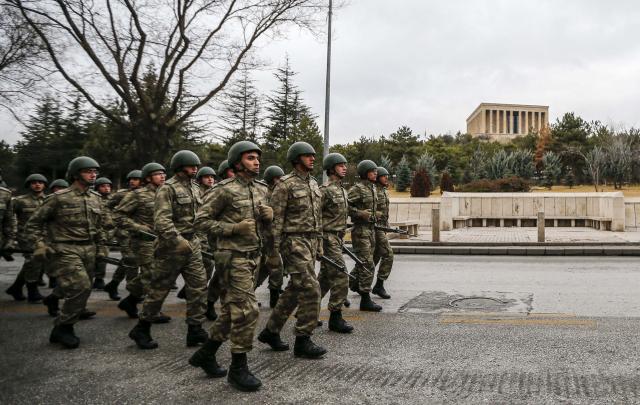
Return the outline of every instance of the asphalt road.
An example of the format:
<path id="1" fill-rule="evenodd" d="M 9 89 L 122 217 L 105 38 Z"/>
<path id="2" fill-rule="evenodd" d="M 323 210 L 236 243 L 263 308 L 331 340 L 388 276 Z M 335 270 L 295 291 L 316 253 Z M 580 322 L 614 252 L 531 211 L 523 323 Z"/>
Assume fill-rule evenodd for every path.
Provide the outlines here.
<path id="1" fill-rule="evenodd" d="M 330 350 L 323 360 L 298 360 L 289 352 L 273 353 L 258 341 L 249 356 L 251 369 L 265 384 L 258 393 L 240 393 L 230 388 L 224 379 L 206 379 L 201 370 L 190 367 L 186 361 L 194 350 L 185 347 L 184 303 L 171 294 L 164 310 L 175 318 L 170 324 L 153 326 L 152 332 L 161 347 L 153 351 L 138 351 L 126 335 L 135 322 L 126 318 L 102 291 L 92 294 L 89 307 L 99 313 L 95 319 L 81 322 L 75 329 L 82 342 L 79 350 L 63 350 L 47 342 L 51 321 L 42 305 L 12 302 L 4 292 L 0 297 L 0 404 L 68 403 L 243 403 L 258 404 L 289 403 L 582 403 L 640 403 L 640 294 L 640 270 L 634 257 L 544 257 L 398 256 L 388 287 L 392 300 L 378 300 L 385 308 L 380 314 L 357 312 L 358 297 L 351 294 L 354 305 L 344 315 L 357 329 L 348 337 L 329 332 L 325 326 L 314 335 L 314 340 Z M 15 275 L 21 262 L 5 263 L 0 261 L 0 287 L 4 291 Z M 263 303 L 258 329 L 262 328 L 270 312 L 266 289 L 259 289 L 259 298 Z M 231 362 L 227 344 L 223 346 L 218 359 L 223 365 Z M 282 338 L 293 344 L 291 322 L 284 329 Z"/>

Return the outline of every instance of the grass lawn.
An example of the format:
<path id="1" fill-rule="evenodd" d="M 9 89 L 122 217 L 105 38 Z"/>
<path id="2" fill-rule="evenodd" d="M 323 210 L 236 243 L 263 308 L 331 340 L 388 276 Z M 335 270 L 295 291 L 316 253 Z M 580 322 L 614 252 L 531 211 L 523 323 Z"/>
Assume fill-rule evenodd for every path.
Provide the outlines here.
<path id="1" fill-rule="evenodd" d="M 578 185 L 580 186 L 575 186 L 571 189 L 567 186 L 555 186 L 550 190 L 543 187 L 532 187 L 531 191 L 540 192 L 594 192 L 595 190 L 593 185 Z M 603 192 L 622 191 L 625 197 L 640 197 L 640 185 L 624 186 L 621 190 L 616 190 L 611 186 L 600 186 L 599 191 Z M 392 188 L 388 190 L 391 198 L 409 198 L 411 194 L 407 191 L 401 193 Z M 438 188 L 431 193 L 430 197 L 440 197 L 441 195 Z"/>

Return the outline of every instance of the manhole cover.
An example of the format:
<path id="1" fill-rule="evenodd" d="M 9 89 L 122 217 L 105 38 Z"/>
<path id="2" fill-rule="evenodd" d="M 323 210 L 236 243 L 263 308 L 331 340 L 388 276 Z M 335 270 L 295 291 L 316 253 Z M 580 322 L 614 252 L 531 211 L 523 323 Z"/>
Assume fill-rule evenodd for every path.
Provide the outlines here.
<path id="1" fill-rule="evenodd" d="M 504 306 L 508 304 L 508 302 L 493 298 L 489 297 L 464 297 L 455 299 L 449 302 L 449 306 L 456 308 L 474 310 L 498 310 L 504 308 Z"/>

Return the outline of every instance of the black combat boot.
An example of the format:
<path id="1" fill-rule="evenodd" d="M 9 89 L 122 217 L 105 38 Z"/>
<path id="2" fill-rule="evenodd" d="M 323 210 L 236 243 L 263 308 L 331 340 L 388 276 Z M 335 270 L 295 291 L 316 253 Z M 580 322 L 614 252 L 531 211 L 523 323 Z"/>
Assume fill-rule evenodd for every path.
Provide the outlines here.
<path id="1" fill-rule="evenodd" d="M 129 317 L 133 319 L 138 317 L 138 311 L 137 304 L 140 298 L 129 294 L 125 299 L 121 300 L 118 304 L 118 308 L 126 312 Z"/>
<path id="2" fill-rule="evenodd" d="M 103 291 L 107 292 L 109 296 L 110 299 L 114 301 L 119 301 L 121 298 L 118 293 L 118 285 L 120 284 L 112 280 L 104 286 Z"/>
<path id="3" fill-rule="evenodd" d="M 54 317 L 58 316 L 59 312 L 59 297 L 58 297 L 52 293 L 47 296 L 43 298 L 42 303 L 47 307 L 47 311 L 50 316 Z"/>
<path id="4" fill-rule="evenodd" d="M 95 278 L 93 284 L 92 288 L 98 290 L 103 290 L 105 286 L 104 280 L 101 278 Z"/>
<path id="5" fill-rule="evenodd" d="M 49 280 L 48 284 L 48 288 L 49 288 L 53 289 L 57 287 L 57 281 L 55 277 L 51 276 L 49 276 L 48 279 Z"/>
<path id="6" fill-rule="evenodd" d="M 22 290 L 25 283 L 24 277 L 22 273 L 19 273 L 14 282 L 6 291 L 7 294 L 13 296 L 14 300 L 18 301 L 22 301 L 26 299 L 24 295 Z"/>
<path id="7" fill-rule="evenodd" d="M 361 311 L 378 312 L 382 310 L 382 307 L 371 300 L 370 295 L 369 293 L 361 293 L 360 309 Z"/>
<path id="8" fill-rule="evenodd" d="M 209 301 L 207 303 L 207 310 L 205 314 L 205 317 L 206 315 L 207 319 L 212 321 L 216 320 L 218 316 L 215 310 L 214 303 L 215 302 Z"/>
<path id="9" fill-rule="evenodd" d="M 75 335 L 73 325 L 67 324 L 60 325 L 56 325 L 53 329 L 50 335 L 49 339 L 50 343 L 58 343 L 62 344 L 66 348 L 74 349 L 78 347 L 80 342 L 79 338 Z"/>
<path id="10" fill-rule="evenodd" d="M 258 336 L 258 340 L 263 343 L 267 344 L 275 351 L 285 351 L 289 350 L 289 345 L 282 341 L 279 333 L 274 333 L 265 328 L 261 332 Z"/>
<path id="11" fill-rule="evenodd" d="M 206 331 L 202 327 L 200 324 L 193 325 L 189 324 L 188 327 L 188 331 L 186 341 L 187 347 L 192 347 L 196 346 L 201 343 L 205 343 L 208 339 L 208 335 Z"/>
<path id="12" fill-rule="evenodd" d="M 389 299 L 391 298 L 389 294 L 386 291 L 384 287 L 384 280 L 378 279 L 377 280 L 372 290 L 372 293 L 378 296 L 383 299 Z"/>
<path id="13" fill-rule="evenodd" d="M 349 299 L 347 298 L 346 298 L 343 303 L 344 306 L 348 308 L 351 306 L 351 303 Z"/>
<path id="14" fill-rule="evenodd" d="M 86 309 L 83 309 L 79 315 L 79 319 L 81 320 L 85 320 L 93 318 L 96 314 L 96 312 L 95 311 L 91 311 L 85 308 Z"/>
<path id="15" fill-rule="evenodd" d="M 154 341 L 150 334 L 151 323 L 147 321 L 141 320 L 136 325 L 129 333 L 129 337 L 134 340 L 136 344 L 139 348 L 144 350 L 157 348 L 158 346 L 157 342 Z"/>
<path id="16" fill-rule="evenodd" d="M 329 324 L 329 330 L 340 333 L 351 333 L 354 328 L 348 323 L 343 319 L 341 311 L 331 311 L 330 315 Z"/>
<path id="17" fill-rule="evenodd" d="M 177 298 L 181 299 L 186 300 L 186 287 L 182 287 L 178 292 L 177 294 Z"/>
<path id="18" fill-rule="evenodd" d="M 43 298 L 39 291 L 37 282 L 33 282 L 31 283 L 27 283 L 27 290 L 28 302 L 33 303 L 40 302 Z"/>
<path id="19" fill-rule="evenodd" d="M 294 355 L 297 357 L 301 357 L 305 358 L 314 359 L 322 357 L 328 351 L 322 347 L 317 345 L 311 340 L 310 336 L 296 336 L 294 348 Z"/>
<path id="20" fill-rule="evenodd" d="M 170 322 L 172 318 L 171 317 L 161 312 L 152 317 L 151 323 L 156 324 L 163 324 L 168 323 Z"/>
<path id="21" fill-rule="evenodd" d="M 229 383 L 238 390 L 247 392 L 256 391 L 260 388 L 262 384 L 260 380 L 257 378 L 248 370 L 247 357 L 246 353 L 232 353 L 232 361 L 227 378 Z"/>
<path id="22" fill-rule="evenodd" d="M 275 307 L 277 303 L 281 292 L 280 289 L 270 289 L 270 300 L 269 302 L 270 308 L 275 308 Z"/>
<path id="23" fill-rule="evenodd" d="M 223 377 L 227 374 L 227 370 L 221 367 L 217 362 L 216 357 L 216 353 L 222 342 L 209 339 L 191 356 L 188 363 L 195 367 L 199 367 L 204 370 L 208 377 L 217 378 Z"/>
<path id="24" fill-rule="evenodd" d="M 41 273 L 37 282 L 37 286 L 43 287 L 47 285 L 45 281 L 44 280 L 43 275 L 45 274 Z"/>

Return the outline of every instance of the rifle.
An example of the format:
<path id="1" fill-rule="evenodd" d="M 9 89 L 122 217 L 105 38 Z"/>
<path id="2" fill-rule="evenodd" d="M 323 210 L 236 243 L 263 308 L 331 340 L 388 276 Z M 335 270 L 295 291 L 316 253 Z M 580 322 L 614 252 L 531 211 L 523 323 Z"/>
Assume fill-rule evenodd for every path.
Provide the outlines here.
<path id="1" fill-rule="evenodd" d="M 96 261 L 114 265 L 115 266 L 120 266 L 128 268 L 138 268 L 133 266 L 128 265 L 123 262 L 123 259 L 118 259 L 110 257 L 100 257 L 96 259 L 98 260 Z"/>
<path id="2" fill-rule="evenodd" d="M 32 250 L 16 248 L 11 248 L 0 251 L 0 256 L 5 259 L 5 260 L 10 262 L 15 260 L 12 255 L 13 254 L 15 253 L 20 254 L 32 254 L 33 252 Z"/>
<path id="3" fill-rule="evenodd" d="M 341 272 L 354 279 L 356 278 L 348 272 L 345 266 L 340 264 L 326 256 L 323 255 L 319 257 L 320 261 L 332 267 L 333 267 Z"/>
<path id="4" fill-rule="evenodd" d="M 387 227 L 379 225 L 375 225 L 374 227 L 376 231 L 377 230 L 383 231 L 389 233 L 393 233 L 407 235 L 408 231 L 403 229 Z"/>
<path id="5" fill-rule="evenodd" d="M 362 267 L 366 268 L 366 266 L 364 262 L 359 258 L 349 249 L 343 244 L 342 247 L 343 252 L 347 254 L 356 264 Z"/>

